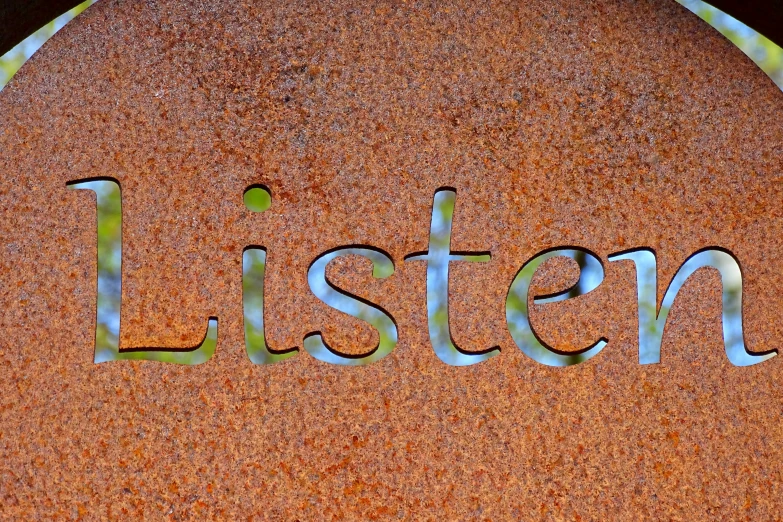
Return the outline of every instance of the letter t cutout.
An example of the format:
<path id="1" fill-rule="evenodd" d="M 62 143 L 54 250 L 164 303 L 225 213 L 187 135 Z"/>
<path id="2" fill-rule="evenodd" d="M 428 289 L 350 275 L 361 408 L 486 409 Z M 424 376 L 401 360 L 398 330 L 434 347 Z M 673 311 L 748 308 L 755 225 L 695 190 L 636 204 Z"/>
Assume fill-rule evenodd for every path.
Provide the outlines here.
<path id="1" fill-rule="evenodd" d="M 465 352 L 454 344 L 450 331 L 448 306 L 449 262 L 454 261 L 485 262 L 490 260 L 490 254 L 472 254 L 451 252 L 450 244 L 456 197 L 456 190 L 449 188 L 443 188 L 435 191 L 429 243 L 429 250 L 425 253 L 411 254 L 405 261 L 418 260 L 427 260 L 426 284 L 427 288 L 427 308 L 430 339 L 435 353 L 445 363 L 456 366 L 465 366 L 482 362 L 500 353 L 498 346 L 476 353 Z"/>

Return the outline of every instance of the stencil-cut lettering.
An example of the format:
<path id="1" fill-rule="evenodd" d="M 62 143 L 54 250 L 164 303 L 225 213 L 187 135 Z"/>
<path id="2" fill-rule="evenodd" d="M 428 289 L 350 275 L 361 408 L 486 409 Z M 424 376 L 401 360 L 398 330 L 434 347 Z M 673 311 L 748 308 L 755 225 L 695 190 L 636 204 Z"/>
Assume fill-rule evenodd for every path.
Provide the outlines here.
<path id="1" fill-rule="evenodd" d="M 244 204 L 248 210 L 259 213 L 268 210 L 272 205 L 271 194 L 269 190 L 265 185 L 255 184 L 246 189 L 243 196 Z"/>
<path id="2" fill-rule="evenodd" d="M 724 250 L 716 248 L 706 248 L 692 255 L 679 269 L 672 280 L 663 298 L 660 309 L 657 306 L 657 264 L 655 253 L 649 249 L 638 249 L 613 254 L 608 257 L 609 261 L 629 260 L 634 262 L 637 278 L 638 312 L 639 330 L 639 364 L 658 364 L 661 359 L 661 346 L 668 314 L 681 288 L 692 274 L 701 268 L 710 267 L 716 269 L 720 273 L 722 286 L 722 322 L 725 351 L 728 359 L 734 366 L 749 366 L 765 361 L 775 356 L 777 352 L 751 353 L 747 351 L 744 342 L 742 314 L 742 275 L 739 264 L 735 258 Z"/>
<path id="3" fill-rule="evenodd" d="M 244 250 L 243 255 L 242 292 L 245 342 L 247 355 L 254 364 L 271 364 L 284 361 L 298 354 L 297 348 L 280 351 L 274 350 L 269 347 L 266 340 L 264 328 L 264 283 L 267 257 L 266 250 L 261 247 L 249 247 Z"/>
<path id="4" fill-rule="evenodd" d="M 379 360 L 391 353 L 397 343 L 397 328 L 392 317 L 378 306 L 341 290 L 332 285 L 326 277 L 326 267 L 333 260 L 340 256 L 357 255 L 370 259 L 373 264 L 373 277 L 380 279 L 388 277 L 394 273 L 394 264 L 388 255 L 376 249 L 365 247 L 342 247 L 321 255 L 312 263 L 308 271 L 308 283 L 313 294 L 326 304 L 344 313 L 367 322 L 377 330 L 379 335 L 379 344 L 367 353 L 360 355 L 350 355 L 341 353 L 327 344 L 320 332 L 313 332 L 304 338 L 304 349 L 315 358 L 324 362 L 342 365 L 355 366 L 365 365 Z"/>
<path id="5" fill-rule="evenodd" d="M 72 181 L 67 186 L 72 189 L 89 190 L 95 192 L 97 199 L 97 210 L 98 250 L 97 269 L 98 275 L 97 294 L 96 341 L 94 363 L 123 360 L 147 360 L 192 365 L 200 364 L 207 361 L 214 355 L 217 343 L 218 327 L 217 317 L 210 317 L 204 339 L 198 346 L 190 348 L 119 348 L 121 294 L 122 232 L 122 206 L 120 185 L 116 180 L 108 178 Z"/>
<path id="6" fill-rule="evenodd" d="M 683 284 L 698 268 L 715 268 L 721 276 L 723 302 L 722 320 L 725 351 L 730 362 L 737 366 L 754 365 L 774 357 L 777 352 L 751 353 L 745 347 L 742 320 L 742 275 L 738 261 L 729 252 L 719 248 L 708 248 L 697 252 L 685 261 L 672 280 L 658 309 L 657 304 L 657 266 L 654 251 L 641 248 L 609 255 L 609 261 L 631 260 L 636 268 L 639 324 L 639 363 L 644 364 L 660 363 L 663 334 L 669 310 Z M 524 264 L 510 285 L 506 301 L 506 319 L 511 336 L 522 352 L 539 363 L 557 367 L 570 366 L 587 361 L 599 353 L 608 343 L 604 336 L 579 352 L 566 352 L 543 342 L 530 322 L 528 302 L 541 305 L 584 295 L 596 289 L 604 279 L 604 267 L 596 255 L 580 247 L 564 247 L 542 251 Z M 204 341 L 194 348 L 119 348 L 122 266 L 122 202 L 120 184 L 110 177 L 68 182 L 68 188 L 94 191 L 97 199 L 97 306 L 94 361 L 145 360 L 193 365 L 205 362 L 214 355 L 217 343 L 217 318 L 210 316 Z M 405 261 L 422 260 L 427 262 L 426 297 L 429 334 L 434 353 L 447 365 L 462 366 L 484 362 L 501 351 L 496 347 L 479 352 L 466 352 L 455 345 L 450 333 L 448 305 L 449 263 L 453 261 L 490 262 L 490 253 L 451 252 L 451 236 L 456 199 L 456 189 L 442 188 L 434 193 L 428 251 L 407 256 Z M 329 306 L 368 323 L 379 332 L 379 344 L 362 355 L 346 354 L 328 346 L 320 332 L 309 333 L 304 339 L 304 349 L 318 360 L 332 364 L 358 366 L 378 361 L 392 352 L 398 341 L 397 325 L 392 317 L 379 306 L 336 288 L 326 278 L 326 266 L 339 256 L 358 255 L 373 261 L 373 277 L 382 279 L 394 274 L 394 262 L 386 253 L 369 246 L 348 246 L 322 253 L 308 268 L 308 283 L 313 294 Z M 243 250 L 242 289 L 246 352 L 254 364 L 271 364 L 289 359 L 298 353 L 297 347 L 278 352 L 267 345 L 264 330 L 264 283 L 267 253 L 263 247 L 249 246 Z M 576 260 L 580 267 L 580 279 L 569 288 L 551 295 L 529 296 L 530 284 L 537 269 L 545 260 L 562 255 Z M 253 212 L 262 212 L 271 207 L 271 194 L 264 185 L 251 185 L 243 194 L 245 206 Z"/>
<path id="7" fill-rule="evenodd" d="M 607 345 L 607 339 L 601 338 L 583 350 L 573 353 L 560 353 L 542 341 L 530 323 L 528 305 L 530 283 L 538 267 L 548 259 L 559 256 L 569 257 L 573 259 L 582 258 L 584 266 L 580 266 L 580 278 L 574 286 L 554 295 L 534 299 L 534 304 L 545 304 L 559 301 L 589 293 L 600 285 L 604 277 L 604 271 L 600 261 L 595 255 L 584 250 L 572 248 L 570 249 L 555 249 L 539 253 L 524 265 L 514 279 L 510 287 L 506 303 L 506 318 L 512 338 L 523 353 L 540 363 L 551 366 L 571 366 L 588 360 L 598 354 Z"/>
<path id="8" fill-rule="evenodd" d="M 453 261 L 488 262 L 491 258 L 489 253 L 472 253 L 454 252 L 450 250 L 451 236 L 456 199 L 456 189 L 444 188 L 435 192 L 434 198 L 428 251 L 407 256 L 405 261 L 423 260 L 427 262 L 426 284 L 427 288 L 427 309 L 429 333 L 432 346 L 439 359 L 448 364 L 458 366 L 470 365 L 482 362 L 500 353 L 499 347 L 493 347 L 483 351 L 474 353 L 466 352 L 456 346 L 452 338 L 449 323 L 448 295 L 449 281 L 449 263 Z"/>

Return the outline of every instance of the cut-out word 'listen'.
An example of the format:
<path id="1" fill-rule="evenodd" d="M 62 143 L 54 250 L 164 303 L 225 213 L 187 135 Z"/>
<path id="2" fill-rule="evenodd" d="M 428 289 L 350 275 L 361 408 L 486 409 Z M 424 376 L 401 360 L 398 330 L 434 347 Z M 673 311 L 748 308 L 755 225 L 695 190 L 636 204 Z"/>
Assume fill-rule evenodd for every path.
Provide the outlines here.
<path id="1" fill-rule="evenodd" d="M 639 319 L 639 360 L 641 364 L 660 363 L 662 338 L 669 310 L 684 282 L 698 269 L 711 266 L 720 273 L 723 290 L 722 322 L 725 351 L 730 363 L 739 366 L 752 365 L 774 357 L 777 352 L 751 353 L 745 348 L 742 321 L 742 277 L 738 262 L 731 254 L 719 247 L 697 251 L 681 266 L 668 288 L 659 309 L 656 298 L 657 266 L 654 251 L 640 248 L 607 256 L 610 261 L 628 260 L 634 263 L 636 271 Z M 179 349 L 119 348 L 121 289 L 121 233 L 122 211 L 120 186 L 116 180 L 106 178 L 68 183 L 69 188 L 93 190 L 97 196 L 98 258 L 98 287 L 95 362 L 123 360 L 149 360 L 187 364 L 198 364 L 209 360 L 215 351 L 217 342 L 217 318 L 210 318 L 204 340 L 198 347 Z M 557 248 L 540 252 L 524 264 L 511 283 L 506 300 L 506 319 L 512 338 L 523 353 L 538 362 L 552 366 L 570 366 L 589 360 L 606 347 L 607 339 L 601 338 L 579 352 L 563 353 L 544 343 L 536 333 L 528 315 L 529 287 L 537 268 L 546 260 L 558 256 L 570 257 L 579 263 L 580 275 L 576 284 L 556 294 L 532 299 L 536 305 L 564 300 L 591 292 L 603 282 L 604 272 L 600 259 L 589 251 L 578 248 Z M 427 265 L 426 281 L 429 334 L 434 352 L 445 363 L 457 366 L 476 364 L 501 353 L 497 347 L 480 352 L 466 352 L 454 344 L 449 327 L 448 304 L 449 266 L 451 262 L 485 262 L 490 260 L 490 253 L 465 254 L 451 252 L 450 245 L 456 190 L 446 188 L 435 191 L 428 251 L 405 257 L 407 261 L 424 261 Z M 308 269 L 309 286 L 314 295 L 329 306 L 368 323 L 379 332 L 379 344 L 363 355 L 345 355 L 327 344 L 319 332 L 311 333 L 304 338 L 304 348 L 311 356 L 328 363 L 355 366 L 370 364 L 387 356 L 397 345 L 397 327 L 390 314 L 378 306 L 355 297 L 335 287 L 326 278 L 326 266 L 337 257 L 352 255 L 363 256 L 373 262 L 373 277 L 386 278 L 394 272 L 394 263 L 386 253 L 372 247 L 347 246 L 322 253 Z M 247 247 L 243 254 L 243 302 L 246 351 L 254 364 L 272 364 L 296 356 L 298 349 L 275 350 L 267 345 L 264 334 L 263 303 L 266 250 L 261 247 Z M 247 208 L 258 212 L 270 208 L 271 194 L 261 185 L 247 188 L 244 197 Z"/>

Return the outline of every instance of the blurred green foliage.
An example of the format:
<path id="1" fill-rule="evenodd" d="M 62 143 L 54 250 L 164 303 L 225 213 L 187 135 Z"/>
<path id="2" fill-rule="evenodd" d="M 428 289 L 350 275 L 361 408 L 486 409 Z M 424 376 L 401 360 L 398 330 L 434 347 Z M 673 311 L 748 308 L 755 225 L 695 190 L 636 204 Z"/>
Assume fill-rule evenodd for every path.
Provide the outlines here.
<path id="1" fill-rule="evenodd" d="M 244 193 L 244 205 L 250 210 L 254 212 L 263 212 L 271 207 L 271 196 L 268 190 L 260 187 L 251 187 Z"/>

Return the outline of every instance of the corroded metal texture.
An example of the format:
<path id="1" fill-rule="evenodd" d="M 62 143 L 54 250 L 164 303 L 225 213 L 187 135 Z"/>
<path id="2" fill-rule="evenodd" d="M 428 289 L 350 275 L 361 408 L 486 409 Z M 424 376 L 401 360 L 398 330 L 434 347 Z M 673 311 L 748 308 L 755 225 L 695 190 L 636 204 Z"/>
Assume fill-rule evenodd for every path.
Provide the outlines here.
<path id="1" fill-rule="evenodd" d="M 344 2 L 126 2 L 102 0 L 55 36 L 0 94 L 0 509 L 5 518 L 346 519 L 773 519 L 781 514 L 783 447 L 781 356 L 751 367 L 734 367 L 723 352 L 720 276 L 712 269 L 699 270 L 687 281 L 669 314 L 660 364 L 638 364 L 636 273 L 630 261 L 607 262 L 607 255 L 635 247 L 651 247 L 658 257 L 659 302 L 675 272 L 692 253 L 710 246 L 729 250 L 743 270 L 745 342 L 752 352 L 780 348 L 783 341 L 782 93 L 738 49 L 674 2 Z M 220 323 L 216 355 L 198 367 L 132 360 L 93 364 L 96 294 L 95 195 L 66 189 L 66 181 L 111 176 L 122 185 L 123 229 L 122 348 L 195 346 L 213 315 Z M 537 253 L 555 247 L 583 247 L 603 261 L 606 278 L 596 290 L 580 298 L 531 307 L 531 323 L 548 343 L 581 348 L 604 336 L 609 342 L 599 354 L 576 366 L 556 368 L 537 363 L 518 350 L 506 326 L 505 303 L 509 286 L 522 265 Z M 308 290 L 307 269 L 324 251 L 350 245 L 376 247 L 394 260 L 394 274 L 375 280 L 369 259 L 340 256 L 326 270 L 333 283 L 385 309 L 397 324 L 399 342 L 390 355 L 365 367 L 324 364 L 302 349 L 304 336 L 319 330 L 330 344 L 357 355 L 379 342 L 370 326 L 329 308 Z M 501 354 L 473 366 L 448 366 L 434 354 L 428 336 L 425 262 L 402 259 L 427 249 L 434 192 L 445 186 L 457 190 L 451 250 L 492 253 L 489 263 L 451 263 L 449 298 L 453 342 L 468 352 L 500 346 Z M 298 355 L 273 365 L 253 365 L 245 353 L 242 317 L 242 250 L 249 245 L 266 247 L 265 339 L 277 349 L 300 348 Z M 573 263 L 546 263 L 530 285 L 545 294 L 576 278 Z M 273 205 L 264 213 L 252 213 L 243 205 L 244 190 L 257 183 L 270 188 Z"/>

